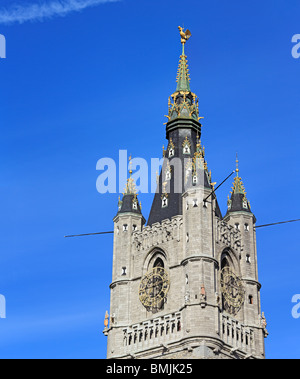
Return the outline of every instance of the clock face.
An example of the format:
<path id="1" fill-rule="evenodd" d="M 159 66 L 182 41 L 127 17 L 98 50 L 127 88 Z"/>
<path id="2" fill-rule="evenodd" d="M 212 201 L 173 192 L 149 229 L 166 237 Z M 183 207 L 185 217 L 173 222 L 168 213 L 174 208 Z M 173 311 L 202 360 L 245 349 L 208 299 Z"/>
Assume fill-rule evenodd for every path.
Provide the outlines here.
<path id="1" fill-rule="evenodd" d="M 161 267 L 155 267 L 147 273 L 142 279 L 139 288 L 139 298 L 141 302 L 147 310 L 158 310 L 166 300 L 166 296 L 168 292 L 170 284 L 169 280 L 169 276 L 167 272 Z"/>
<path id="2" fill-rule="evenodd" d="M 221 272 L 221 276 L 220 280 L 221 284 L 221 290 L 223 297 L 223 305 L 226 311 L 231 314 L 235 315 L 239 310 L 242 306 L 244 302 L 245 292 L 243 284 L 240 278 L 228 267 L 224 267 Z"/>

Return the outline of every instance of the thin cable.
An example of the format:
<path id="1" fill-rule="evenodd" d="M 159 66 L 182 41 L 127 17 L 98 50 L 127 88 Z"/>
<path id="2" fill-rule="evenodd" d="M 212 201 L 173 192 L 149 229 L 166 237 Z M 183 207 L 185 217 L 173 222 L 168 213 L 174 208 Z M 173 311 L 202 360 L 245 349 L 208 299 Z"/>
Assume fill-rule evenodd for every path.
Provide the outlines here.
<path id="1" fill-rule="evenodd" d="M 232 174 L 236 171 L 232 171 L 232 173 L 225 178 L 216 188 L 217 189 L 215 189 L 202 201 L 205 202 L 206 202 L 209 197 L 214 193 L 215 193 L 216 190 L 227 180 L 228 180 L 231 175 L 234 175 Z"/>
<path id="2" fill-rule="evenodd" d="M 294 219 L 296 220 L 291 220 L 279 222 L 267 224 L 256 226 L 253 228 L 258 228 L 270 226 L 281 224 L 287 223 L 300 221 L 300 219 Z"/>
<path id="3" fill-rule="evenodd" d="M 72 235 L 68 235 L 64 236 L 64 238 L 73 237 L 87 236 L 92 235 L 106 234 L 115 233 L 112 231 L 107 231 L 109 232 L 104 232 L 88 233 L 84 234 Z"/>

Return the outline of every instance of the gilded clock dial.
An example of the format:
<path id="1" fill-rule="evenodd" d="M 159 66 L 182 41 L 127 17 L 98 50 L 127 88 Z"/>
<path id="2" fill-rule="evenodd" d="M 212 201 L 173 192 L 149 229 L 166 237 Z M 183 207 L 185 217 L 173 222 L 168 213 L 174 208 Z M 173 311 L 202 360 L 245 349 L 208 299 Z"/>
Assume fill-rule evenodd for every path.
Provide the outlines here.
<path id="1" fill-rule="evenodd" d="M 223 297 L 223 303 L 225 310 L 232 314 L 236 314 L 243 304 L 244 302 L 245 292 L 243 284 L 240 278 L 228 267 L 224 267 L 221 272 L 221 276 L 220 281 L 221 285 L 221 289 Z"/>
<path id="2" fill-rule="evenodd" d="M 141 302 L 148 310 L 152 310 L 160 308 L 163 303 L 166 299 L 166 296 L 168 292 L 170 284 L 169 277 L 168 273 L 161 267 L 155 267 L 147 273 L 142 279 L 139 288 L 139 297 Z"/>

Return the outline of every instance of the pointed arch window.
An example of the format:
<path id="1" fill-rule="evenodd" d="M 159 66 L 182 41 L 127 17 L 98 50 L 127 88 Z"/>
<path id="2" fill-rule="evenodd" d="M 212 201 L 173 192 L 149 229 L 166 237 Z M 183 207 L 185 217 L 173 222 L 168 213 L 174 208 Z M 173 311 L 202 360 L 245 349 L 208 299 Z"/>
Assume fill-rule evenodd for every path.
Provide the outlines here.
<path id="1" fill-rule="evenodd" d="M 164 263 L 162 259 L 158 257 L 159 258 L 156 258 L 155 262 L 154 260 L 153 268 L 158 267 L 164 268 Z"/>
<path id="2" fill-rule="evenodd" d="M 171 138 L 170 140 L 168 150 L 168 157 L 170 158 L 174 156 L 175 154 L 175 147 L 173 142 Z"/>
<path id="3" fill-rule="evenodd" d="M 132 201 L 132 208 L 133 210 L 137 210 L 138 208 L 138 204 L 137 195 L 135 194 Z"/>
<path id="4" fill-rule="evenodd" d="M 230 267 L 228 260 L 225 256 L 222 260 L 221 265 L 221 270 L 226 267 Z"/>
<path id="5" fill-rule="evenodd" d="M 183 149 L 183 154 L 186 155 L 190 155 L 191 151 L 191 145 L 187 137 L 186 136 L 185 140 L 184 140 L 182 145 Z"/>
<path id="6" fill-rule="evenodd" d="M 186 144 L 183 149 L 183 154 L 189 155 L 190 153 L 190 147 Z"/>
<path id="7" fill-rule="evenodd" d="M 167 166 L 165 170 L 165 179 L 166 181 L 170 181 L 171 179 L 171 170 L 172 172 L 171 167 L 168 160 L 167 165 Z"/>
<path id="8" fill-rule="evenodd" d="M 245 193 L 242 200 L 244 201 L 242 201 L 242 205 L 244 209 L 248 209 L 248 203 Z"/>
<path id="9" fill-rule="evenodd" d="M 159 257 L 157 257 L 154 262 L 153 267 L 154 268 L 158 268 L 164 269 L 164 264 L 163 260 Z M 156 312 L 162 310 L 164 307 L 164 301 L 163 299 L 157 304 L 157 308 L 153 310 L 156 311 Z M 159 287 L 155 287 L 153 291 L 158 291 L 160 290 Z M 155 292 L 153 294 L 155 297 Z"/>
<path id="10" fill-rule="evenodd" d="M 162 197 L 162 208 L 166 208 L 168 205 L 168 198 L 166 194 L 165 193 Z"/>
<path id="11" fill-rule="evenodd" d="M 175 151 L 174 148 L 170 148 L 169 151 L 169 158 L 174 156 L 175 155 Z"/>
<path id="12" fill-rule="evenodd" d="M 239 263 L 234 255 L 231 251 L 226 249 L 221 256 L 221 268 L 220 277 L 222 297 L 222 306 L 223 310 L 235 316 L 239 311 L 244 304 L 245 296 L 245 291 L 243 283 L 241 279 L 238 275 L 239 269 Z"/>

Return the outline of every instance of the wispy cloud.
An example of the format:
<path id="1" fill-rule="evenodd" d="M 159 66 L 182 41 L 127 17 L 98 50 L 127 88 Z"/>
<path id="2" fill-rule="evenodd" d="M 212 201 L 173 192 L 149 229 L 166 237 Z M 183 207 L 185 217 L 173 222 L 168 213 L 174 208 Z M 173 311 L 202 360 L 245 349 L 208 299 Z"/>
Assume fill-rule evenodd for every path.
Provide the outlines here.
<path id="1" fill-rule="evenodd" d="M 25 4 L 21 4 L 17 3 L 6 8 L 0 8 L 0 24 L 23 23 L 27 21 L 43 21 L 50 18 L 57 16 L 65 16 L 71 12 L 81 11 L 86 8 L 96 6 L 101 4 L 119 1 L 120 0 L 53 0 L 45 1 L 42 2 Z"/>

